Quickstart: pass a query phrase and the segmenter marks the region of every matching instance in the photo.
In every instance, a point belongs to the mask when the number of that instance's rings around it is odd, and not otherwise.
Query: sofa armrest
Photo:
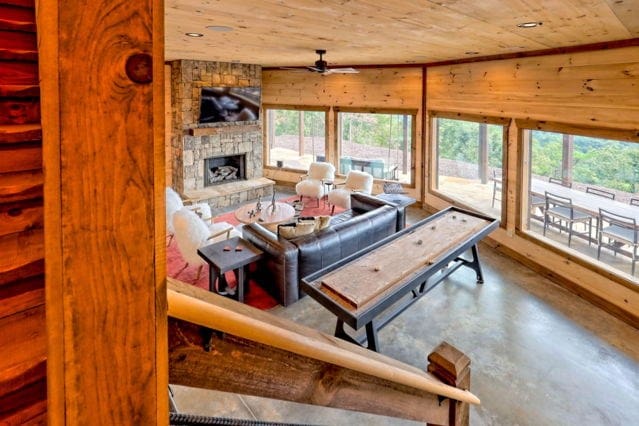
[[[298,268],[298,248],[287,240],[280,238],[273,232],[258,223],[245,225],[242,229],[242,237],[264,252],[265,256],[259,263],[259,273],[261,278],[261,283],[282,305],[287,306],[299,299]]]
[[[371,195],[359,192],[352,192],[351,195],[351,209],[355,212],[359,214],[365,213],[386,205],[394,206],[394,205]]]

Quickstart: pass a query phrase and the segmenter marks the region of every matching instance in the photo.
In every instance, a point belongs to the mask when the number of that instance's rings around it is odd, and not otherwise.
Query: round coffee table
[[[245,224],[256,223],[273,226],[283,222],[289,221],[294,218],[295,210],[292,206],[286,203],[280,202],[275,202],[275,208],[273,209],[270,202],[268,203],[262,203],[260,212],[256,212],[256,203],[250,203],[242,206],[235,210],[234,215],[238,221]],[[253,215],[249,214],[253,211]]]

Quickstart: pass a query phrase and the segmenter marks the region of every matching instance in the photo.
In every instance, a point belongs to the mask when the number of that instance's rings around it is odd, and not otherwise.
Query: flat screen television
[[[249,121],[259,120],[260,98],[261,92],[259,87],[204,87],[201,91],[200,114],[199,123],[205,123],[226,122]]]

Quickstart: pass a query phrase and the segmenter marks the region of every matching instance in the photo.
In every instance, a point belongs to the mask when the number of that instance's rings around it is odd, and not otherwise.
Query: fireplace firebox
[[[204,160],[204,186],[206,187],[246,179],[245,168],[245,154],[241,154],[237,155],[213,157]]]

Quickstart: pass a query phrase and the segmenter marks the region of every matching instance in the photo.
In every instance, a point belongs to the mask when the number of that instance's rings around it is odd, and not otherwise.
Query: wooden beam
[[[564,184],[572,184],[573,155],[574,147],[574,136],[567,134],[563,134],[562,153],[562,163],[561,178]]]
[[[163,201],[164,182],[163,10],[162,1],[137,2],[111,1],[108,7],[88,7],[82,2],[38,1],[38,32],[43,54],[40,59],[42,94],[43,146],[47,171],[45,216],[47,256],[46,286],[48,353],[48,424],[88,424],[97,421],[112,424],[166,424],[168,420],[166,353],[165,269]]]
[[[214,332],[203,337],[202,328],[187,322],[171,319],[169,323],[169,383],[236,393],[253,395],[315,405],[359,411],[437,424],[447,424],[450,400],[446,399],[440,403],[436,395],[331,364],[224,333]],[[211,350],[207,352],[203,346],[204,341],[211,345]]]

